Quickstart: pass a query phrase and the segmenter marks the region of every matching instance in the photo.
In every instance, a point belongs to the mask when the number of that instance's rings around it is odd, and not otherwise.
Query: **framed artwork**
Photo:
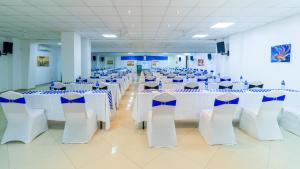
[[[271,49],[271,63],[277,63],[275,62],[284,63],[289,63],[291,60],[291,44],[282,44],[284,45],[272,46]]]
[[[37,66],[42,67],[49,67],[49,56],[37,56]]]
[[[152,61],[152,66],[157,66],[158,61]]]
[[[134,66],[134,61],[127,61],[127,66]]]
[[[113,60],[107,60],[107,64],[109,65],[113,65]]]
[[[198,59],[198,66],[204,66],[204,59]]]

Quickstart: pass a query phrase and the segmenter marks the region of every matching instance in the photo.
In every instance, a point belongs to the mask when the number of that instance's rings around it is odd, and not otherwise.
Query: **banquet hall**
[[[0,0],[0,169],[174,169],[300,169],[300,80],[297,74],[300,70],[300,0]]]

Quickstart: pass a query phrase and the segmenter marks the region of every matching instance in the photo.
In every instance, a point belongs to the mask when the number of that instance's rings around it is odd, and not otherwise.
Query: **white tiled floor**
[[[177,128],[178,146],[175,148],[153,149],[149,148],[147,143],[146,132],[137,126],[131,117],[131,101],[135,95],[135,87],[131,87],[122,100],[121,107],[114,116],[112,122],[112,128],[108,131],[99,129],[89,144],[61,144],[63,129],[62,125],[51,125],[49,130],[29,144],[24,144],[16,142],[3,145],[0,145],[0,169],[97,169],[101,168],[106,169],[137,169],[141,168],[148,169],[167,169],[165,168],[180,169],[186,168],[193,169],[300,169],[300,137],[294,135],[283,130],[284,137],[284,141],[262,142],[257,140],[247,135],[237,128],[235,130],[238,144],[234,146],[208,146],[198,132],[195,123],[180,122],[176,124]],[[0,136],[2,136],[4,123],[1,111],[0,120]]]

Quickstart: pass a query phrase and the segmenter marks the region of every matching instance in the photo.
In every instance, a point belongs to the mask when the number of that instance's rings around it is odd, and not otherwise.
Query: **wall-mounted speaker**
[[[105,58],[103,57],[101,57],[101,62],[104,62]]]
[[[95,61],[96,61],[96,56],[92,56],[92,60]]]
[[[212,54],[208,54],[207,56],[208,60],[211,60],[212,58]]]
[[[181,62],[181,57],[179,57],[179,62]]]
[[[3,42],[3,51],[1,51],[5,54],[12,54],[13,52],[13,43],[9,42]]]
[[[194,61],[194,57],[192,56],[190,56],[190,60],[193,61]]]

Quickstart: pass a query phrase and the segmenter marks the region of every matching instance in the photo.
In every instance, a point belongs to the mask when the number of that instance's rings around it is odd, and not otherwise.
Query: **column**
[[[92,60],[91,55],[91,42],[90,40],[86,38],[82,38],[81,41],[81,75],[86,78],[87,78],[91,76],[91,58]]]
[[[61,35],[62,48],[61,49],[61,60],[62,80],[64,82],[74,82],[77,77],[81,76],[81,38],[79,34],[74,32],[62,32]]]

